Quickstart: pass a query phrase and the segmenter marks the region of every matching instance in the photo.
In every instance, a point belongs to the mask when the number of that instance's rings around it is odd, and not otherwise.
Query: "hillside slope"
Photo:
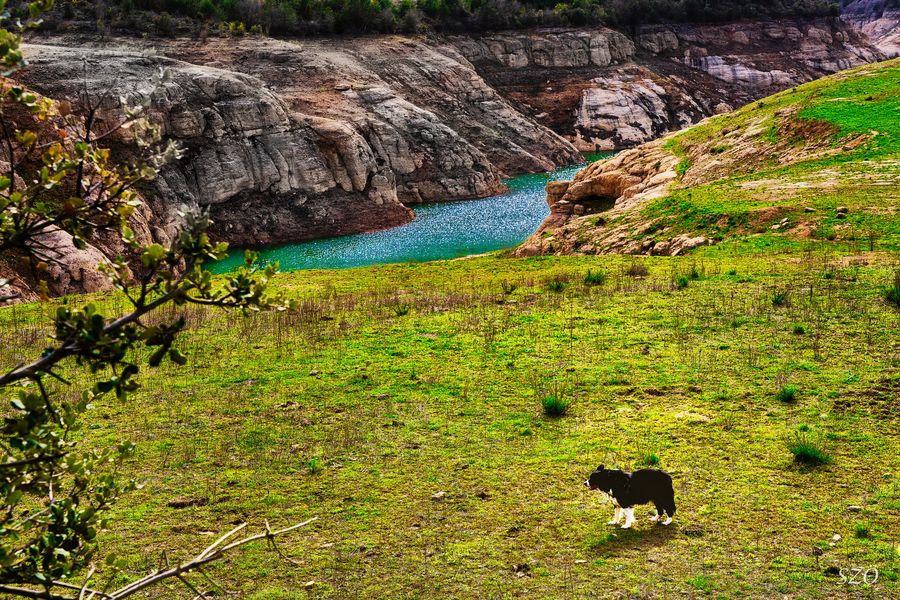
[[[730,114],[711,118],[692,128],[620,154],[612,159],[591,165],[579,173],[572,182],[553,182],[547,186],[551,215],[538,231],[517,250],[518,255],[620,253],[669,255],[711,243],[799,245],[810,238],[860,246],[868,250],[900,248],[897,200],[900,174],[900,61],[894,60],[851,70],[783,92]]]

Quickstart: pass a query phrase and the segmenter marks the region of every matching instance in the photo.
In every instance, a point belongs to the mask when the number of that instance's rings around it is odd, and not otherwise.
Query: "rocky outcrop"
[[[703,117],[704,111],[692,98],[676,87],[669,85],[667,89],[662,86],[668,82],[662,81],[647,69],[633,68],[629,72],[613,74],[606,78],[598,78],[592,81],[592,86],[585,89],[576,113],[574,144],[584,150],[611,150],[632,147],[658,137],[671,130],[685,128]]]
[[[623,218],[632,214],[635,208],[651,200],[666,196],[677,177],[676,170],[679,159],[665,148],[662,140],[622,152],[610,159],[596,162],[578,172],[573,180],[550,182],[547,186],[547,200],[551,213],[537,231],[515,250],[516,256],[530,256],[547,254],[649,253],[650,248],[643,248],[644,241],[633,235],[633,223]],[[685,250],[684,240],[667,243],[666,254],[677,254]],[[699,242],[692,240],[695,248]]]
[[[881,53],[863,35],[835,18],[810,21],[743,22],[734,24],[661,26],[643,27],[635,43],[609,30],[514,33],[475,38],[455,38],[451,40],[491,84],[524,108],[538,120],[563,135],[583,151],[630,148],[696,122],[706,116],[721,113],[773,93],[834,72],[883,58]],[[610,48],[610,53],[592,57],[592,47]],[[551,42],[556,48],[555,53],[544,50]]]
[[[477,38],[457,37],[450,39],[469,61],[476,64],[494,63],[506,68],[519,69],[530,67],[555,68],[588,67],[605,67],[626,62],[633,58],[635,51],[634,43],[627,37],[619,32],[607,29],[599,29],[594,31],[576,30],[547,31],[530,34],[519,34],[515,33],[489,35]]]
[[[870,39],[879,50],[889,57],[900,57],[900,5],[894,0],[854,0],[846,5],[843,10],[843,19],[858,29]]]

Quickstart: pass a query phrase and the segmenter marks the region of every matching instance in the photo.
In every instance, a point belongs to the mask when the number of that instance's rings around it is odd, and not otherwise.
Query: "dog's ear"
[[[605,471],[604,466],[602,463],[601,465],[597,467],[597,471]]]

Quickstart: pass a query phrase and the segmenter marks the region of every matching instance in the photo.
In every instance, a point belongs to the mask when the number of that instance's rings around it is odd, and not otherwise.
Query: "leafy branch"
[[[145,115],[152,102],[153,89],[131,107],[122,98],[119,119],[98,118],[98,112],[112,89],[92,95],[86,84],[80,109],[41,97],[8,80],[0,78],[0,256],[17,259],[47,296],[52,264],[71,248],[83,249],[103,235],[115,237],[123,253],[97,268],[131,305],[125,315],[112,317],[101,304],[64,300],[54,313],[49,344],[40,356],[0,374],[0,392],[11,396],[0,426],[0,592],[28,598],[124,598],[166,579],[177,578],[200,598],[205,595],[184,576],[194,570],[204,574],[202,567],[232,550],[261,538],[277,551],[274,538],[309,523],[263,533],[228,543],[243,527],[236,528],[187,563],[161,569],[114,592],[90,588],[99,549],[98,532],[111,526],[105,516],[108,507],[141,484],[121,476],[124,465],[134,456],[135,445],[127,440],[106,448],[93,447],[78,434],[94,401],[112,393],[122,401],[139,387],[141,348],[150,349],[147,365],[155,368],[167,359],[179,367],[187,362],[174,343],[186,325],[183,317],[152,325],[146,317],[168,306],[192,305],[245,311],[290,310],[293,304],[268,289],[277,266],[257,267],[251,252],[240,270],[216,282],[206,265],[223,257],[228,247],[208,239],[209,217],[204,213],[182,210],[180,228],[166,245],[140,238],[128,224],[143,202],[136,189],[156,177],[160,166],[181,156],[179,146],[161,140],[160,131]],[[0,65],[7,76],[24,65],[17,33],[0,28]],[[115,160],[110,150],[99,144],[114,134],[129,135],[138,157],[126,164]],[[72,396],[58,393],[83,380],[78,373],[88,373],[93,383]],[[0,280],[0,303],[17,298],[8,281]],[[30,3],[32,19],[53,4],[47,0]],[[86,569],[89,573],[80,587],[70,582]],[[92,131],[100,121],[113,124],[105,132]],[[160,72],[155,85],[164,85],[167,75]],[[116,560],[107,558],[110,568],[117,568]]]

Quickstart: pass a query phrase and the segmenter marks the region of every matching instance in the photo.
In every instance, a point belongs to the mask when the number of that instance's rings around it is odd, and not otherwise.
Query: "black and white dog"
[[[645,468],[634,472],[627,472],[616,469],[605,469],[603,464],[594,470],[584,484],[591,490],[600,490],[609,496],[615,507],[615,516],[608,524],[615,525],[625,518],[622,528],[630,528],[634,522],[633,506],[652,502],[656,508],[656,515],[649,520],[657,522],[666,514],[666,519],[660,522],[665,526],[671,523],[676,510],[672,480],[670,476],[662,470]]]

